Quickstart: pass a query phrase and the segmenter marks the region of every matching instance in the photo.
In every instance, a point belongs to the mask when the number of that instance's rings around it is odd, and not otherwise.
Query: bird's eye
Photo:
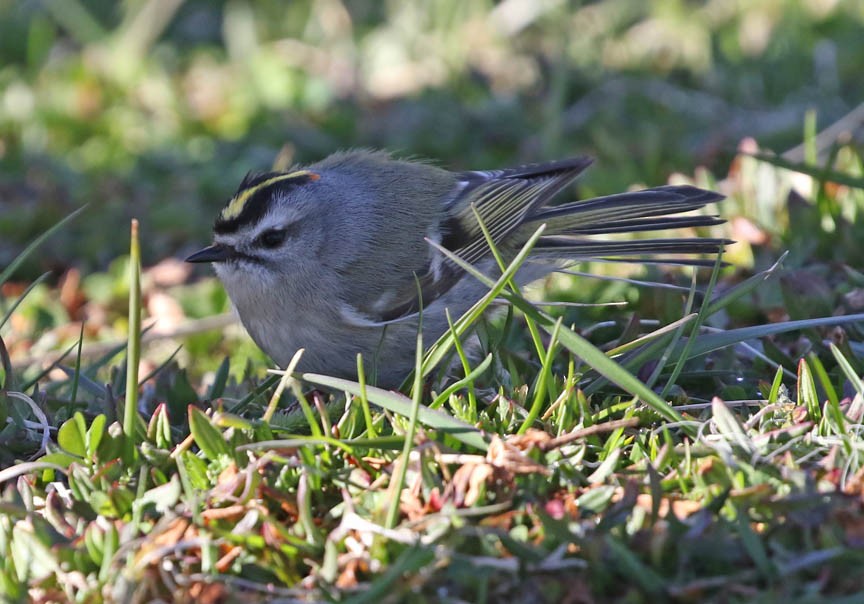
[[[283,229],[269,229],[257,237],[257,242],[259,246],[267,249],[273,249],[282,245],[287,237],[287,232]]]

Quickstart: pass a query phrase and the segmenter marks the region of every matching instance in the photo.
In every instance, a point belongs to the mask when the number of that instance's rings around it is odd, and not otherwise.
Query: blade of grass
[[[798,404],[803,405],[807,408],[809,419],[816,423],[822,419],[822,415],[815,383],[808,363],[805,358],[800,358],[798,368]]]
[[[422,319],[422,313],[416,339],[414,382],[412,389],[412,402],[405,439],[400,461],[396,466],[396,473],[390,485],[390,493],[385,522],[385,527],[392,530],[397,524],[400,508],[401,495],[404,485],[408,467],[410,462],[410,455],[414,442],[423,392],[422,364],[423,360]]]
[[[481,280],[489,286],[489,290],[485,296],[471,307],[456,323],[456,336],[461,337],[482,314],[488,306],[499,296],[516,273],[545,229],[545,225],[541,225],[528,240],[507,268],[496,281],[492,281],[484,276]],[[447,332],[431,347],[424,361],[423,368],[423,376],[427,375],[444,357],[453,345],[452,340],[453,336],[451,332]],[[471,274],[481,274],[471,265],[463,261],[450,251],[427,238],[428,243],[452,259],[456,260],[462,268],[469,267]]]
[[[610,534],[605,536],[604,542],[612,560],[618,566],[643,589],[650,594],[657,596],[665,593],[665,580],[653,569],[641,561],[635,553]]]
[[[13,383],[13,372],[10,357],[4,341],[0,336],[0,368],[2,368],[2,375],[0,375],[0,391],[12,389]]]
[[[864,189],[864,178],[854,176],[833,170],[827,169],[817,165],[790,161],[781,157],[765,153],[746,154],[756,159],[770,164],[776,167],[785,169],[805,174],[814,178],[820,181],[825,181],[860,189]]]
[[[126,384],[126,392],[124,404],[123,429],[127,440],[125,455],[127,463],[131,462],[134,458],[135,452],[135,428],[137,420],[138,388],[138,374],[141,351],[141,321],[142,313],[140,248],[138,222],[134,218],[131,223],[129,278],[129,305]]]
[[[468,389],[469,399],[472,391],[471,386],[476,378],[488,369],[492,362],[493,358],[492,354],[488,354],[481,363],[463,378],[451,384],[427,406],[431,409],[438,409],[454,393],[464,388]],[[472,407],[472,411],[476,414],[476,405]]]
[[[369,438],[374,439],[377,435],[372,416],[366,389],[365,371],[362,359],[362,354],[358,352],[357,359],[358,383],[360,387],[360,393],[358,396],[361,406],[364,418],[366,424],[367,434]]]
[[[27,258],[47,239],[75,218],[85,210],[87,205],[77,209],[62,219],[27,245],[23,251],[14,258],[0,274],[0,287],[4,284]]]
[[[620,359],[619,363],[629,370],[633,371],[661,355],[663,350],[673,338],[673,334],[666,332],[674,327],[676,331],[679,323],[689,322],[695,319],[696,315],[692,315],[684,318],[635,341],[619,347],[609,352],[609,356],[615,356],[632,348],[639,342],[658,337],[655,342],[647,344],[627,358]],[[759,287],[767,280],[778,275],[780,267],[788,252],[782,255],[780,259],[767,269],[741,283],[727,291],[721,296],[712,301],[704,311],[706,318],[718,312]],[[588,395],[598,392],[609,381],[605,378],[601,377],[593,380],[583,388]],[[754,350],[752,352],[773,366],[778,365],[759,351]],[[726,346],[741,343],[736,341],[730,341]],[[794,374],[790,373],[790,377],[794,379]],[[679,342],[674,346],[680,346]]]
[[[762,286],[764,282],[778,276],[782,265],[789,253],[787,250],[781,256],[771,267],[752,276],[728,290],[722,295],[710,302],[706,311],[707,316],[711,316],[730,305],[744,296]]]
[[[641,399],[663,417],[669,421],[678,423],[684,421],[679,413],[643,383],[625,369],[616,363],[583,337],[568,329],[562,329],[559,333],[559,340],[565,347],[599,373],[629,393]],[[550,333],[554,328],[554,320],[546,314],[540,312],[529,302],[523,298],[497,288],[502,280],[494,281],[447,249],[430,242],[434,246],[473,276],[489,287],[496,286],[497,293],[539,323],[544,330]],[[682,423],[683,428],[690,436],[695,436],[695,428]],[[512,262],[508,272],[513,266]]]
[[[447,413],[421,406],[418,411],[419,421],[443,433],[451,434],[454,438],[467,445],[485,451],[488,447],[480,432],[474,427],[453,417]],[[413,404],[412,400],[399,393],[371,386],[366,386],[367,395],[370,401],[383,408],[406,417],[410,417]],[[296,376],[302,381],[349,393],[359,397],[360,385],[349,380],[316,374],[308,373],[301,373]]]
[[[215,374],[213,382],[208,390],[206,400],[210,401],[222,397],[227,384],[230,371],[230,357],[226,356],[221,363]]]
[[[700,328],[707,316],[707,312],[708,307],[707,303],[703,303],[697,316],[691,327],[691,335],[687,339],[684,345],[683,350],[678,359],[674,368],[661,393],[660,397],[666,397],[670,389],[676,382],[685,364],[689,357],[688,354],[689,350],[697,339]],[[716,262],[707,286],[705,294],[705,300],[710,300],[714,287],[716,284],[722,264],[722,258],[723,254],[722,249],[717,253]]]
[[[304,352],[304,349],[299,349],[294,355],[286,368],[284,372],[278,372],[282,376],[276,389],[272,395],[268,405],[262,417],[262,421],[266,423],[270,422],[275,412],[281,397],[285,389],[293,378],[292,374]],[[306,407],[302,410],[310,424],[310,428],[315,436],[320,436],[320,429],[316,435],[315,432],[318,427],[307,401]],[[305,414],[308,408],[309,413]]]
[[[698,340],[689,350],[689,359],[706,353],[749,340],[791,331],[814,328],[829,325],[839,325],[858,322],[864,322],[864,314],[850,315],[791,321],[728,330],[718,333],[700,336]]]
[[[834,406],[839,406],[839,397],[824,366],[818,356],[815,352],[811,352],[807,357],[819,382],[821,385],[830,403]]]
[[[20,304],[34,288],[44,281],[50,276],[51,272],[46,272],[41,275],[31,283],[27,287],[15,300],[8,309],[0,321],[0,328],[1,330]]]
[[[864,382],[858,375],[856,371],[846,357],[842,353],[838,347],[832,342],[830,345],[830,349],[841,370],[845,376],[850,382],[853,387],[860,396],[864,396]]]
[[[696,318],[697,314],[693,313],[685,316],[678,320],[657,329],[634,340],[618,346],[608,351],[607,355],[612,358],[618,357],[627,352],[634,350],[663,336],[663,342],[674,341],[679,337],[679,333],[685,325]]]
[[[680,340],[684,331],[685,326],[685,322],[681,321],[677,321],[678,327],[670,337],[653,370],[646,383],[649,387],[653,388],[671,356],[674,349],[674,343]],[[695,303],[695,299],[697,279],[697,272],[693,268],[691,286],[684,310],[685,316],[693,316],[692,309]],[[669,380],[662,391],[660,396],[665,396],[668,392]],[[698,324],[698,312],[696,318]]]
[[[367,590],[343,600],[347,604],[376,604],[390,598],[399,601],[399,593],[406,590],[404,579],[410,573],[416,573],[422,569],[426,568],[436,559],[433,551],[424,547],[409,547],[403,551],[383,573],[371,583]]]
[[[778,367],[773,381],[771,387],[767,400],[771,403],[776,403],[779,397],[780,389],[782,385],[782,380],[784,373],[782,367]]]
[[[449,309],[445,309],[445,313],[449,329],[453,337],[453,341],[457,355],[460,360],[466,378],[458,381],[464,382],[467,389],[467,395],[472,416],[476,418],[477,401],[473,386],[473,379],[469,381],[467,377],[479,374],[479,372],[471,370],[470,364],[461,344],[461,340],[456,334],[454,325],[450,314]],[[449,392],[447,397],[439,396],[430,405],[431,408],[436,408],[449,398]],[[485,368],[491,363],[491,355],[489,355],[483,364]]]
[[[473,203],[471,209],[488,245],[491,252],[499,268],[502,273],[508,268],[497,247],[491,234]],[[542,358],[544,354],[543,344],[536,326],[532,318],[526,317],[526,325],[529,331],[537,356]],[[508,282],[508,285],[515,294],[521,295],[520,290],[516,283],[515,278],[511,278]]]
[[[82,320],[79,336],[76,358],[76,362],[72,379],[70,399],[67,408],[67,416],[71,418],[73,411],[77,399],[78,389],[81,372],[81,351],[83,342],[85,322]]]
[[[35,376],[29,380],[19,388],[22,391],[28,391],[46,376],[54,370],[55,368],[60,367],[60,363],[77,347],[77,343],[71,345],[52,363],[47,367],[41,371]]]
[[[238,402],[228,409],[228,412],[234,414],[239,414],[256,398],[260,396],[269,389],[277,384],[280,380],[280,375],[271,375],[264,379],[261,383]]]
[[[528,413],[525,419],[516,434],[524,434],[533,424],[539,416],[546,393],[546,385],[551,375],[551,367],[554,354],[557,347],[557,341],[563,320],[561,316],[556,322],[550,338],[549,344],[543,357],[538,379],[535,388],[535,395]]]
[[[179,345],[162,363],[142,378],[139,379],[139,386],[156,377],[161,372],[167,368],[175,357],[180,351],[183,345]]]

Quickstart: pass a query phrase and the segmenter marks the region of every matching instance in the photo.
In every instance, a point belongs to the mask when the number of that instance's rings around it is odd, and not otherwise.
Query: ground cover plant
[[[861,7],[855,3],[761,1],[721,11],[721,3],[564,3],[524,13],[529,3],[349,3],[321,0],[291,3],[133,3],[109,10],[106,2],[0,3],[0,93],[0,419],[0,591],[5,601],[274,601],[857,602],[864,556],[861,431],[864,414],[864,273],[859,259],[864,201],[860,115]],[[508,281],[521,259],[493,274],[475,274],[490,291],[440,342],[417,342],[416,374],[397,392],[318,375],[277,372],[240,331],[217,282],[172,260],[206,242],[212,217],[248,169],[287,164],[349,145],[381,146],[452,161],[455,168],[485,168],[580,152],[597,155],[596,168],[573,194],[609,193],[639,183],[690,182],[728,195],[718,210],[729,222],[711,233],[736,239],[716,266],[697,270],[613,265],[578,266],[524,292]],[[465,334],[479,335],[481,355],[464,354]]]

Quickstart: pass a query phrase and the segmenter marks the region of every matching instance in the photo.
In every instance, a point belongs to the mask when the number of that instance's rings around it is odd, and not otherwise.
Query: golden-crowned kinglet
[[[714,238],[649,239],[618,241],[590,239],[593,235],[715,225],[723,220],[707,215],[665,216],[699,209],[723,196],[690,186],[667,186],[551,206],[546,203],[590,164],[590,158],[580,157],[508,169],[454,173],[425,163],[392,159],[387,153],[361,150],[334,154],[319,163],[289,171],[249,174],[215,221],[213,244],[189,256],[187,262],[212,262],[252,339],[283,368],[299,348],[305,348],[298,370],[356,379],[356,353],[362,353],[367,376],[376,376],[378,386],[397,386],[414,367],[417,326],[422,305],[423,342],[432,343],[448,329],[445,307],[455,320],[488,290],[428,242],[433,241],[489,274],[498,269],[477,219],[478,215],[504,257],[513,256],[542,223],[547,226],[518,278],[525,283],[559,268],[562,260],[631,259],[669,253],[668,262],[704,265],[704,260],[681,258],[681,254],[715,254],[728,241]]]

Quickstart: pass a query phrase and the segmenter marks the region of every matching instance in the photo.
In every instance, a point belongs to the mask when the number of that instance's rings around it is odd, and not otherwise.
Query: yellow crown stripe
[[[276,176],[261,182],[238,193],[228,204],[223,210],[220,215],[220,220],[231,220],[239,216],[247,203],[256,193],[273,185],[279,182],[297,179],[307,177],[317,181],[319,175],[306,170],[302,170],[286,174]]]

